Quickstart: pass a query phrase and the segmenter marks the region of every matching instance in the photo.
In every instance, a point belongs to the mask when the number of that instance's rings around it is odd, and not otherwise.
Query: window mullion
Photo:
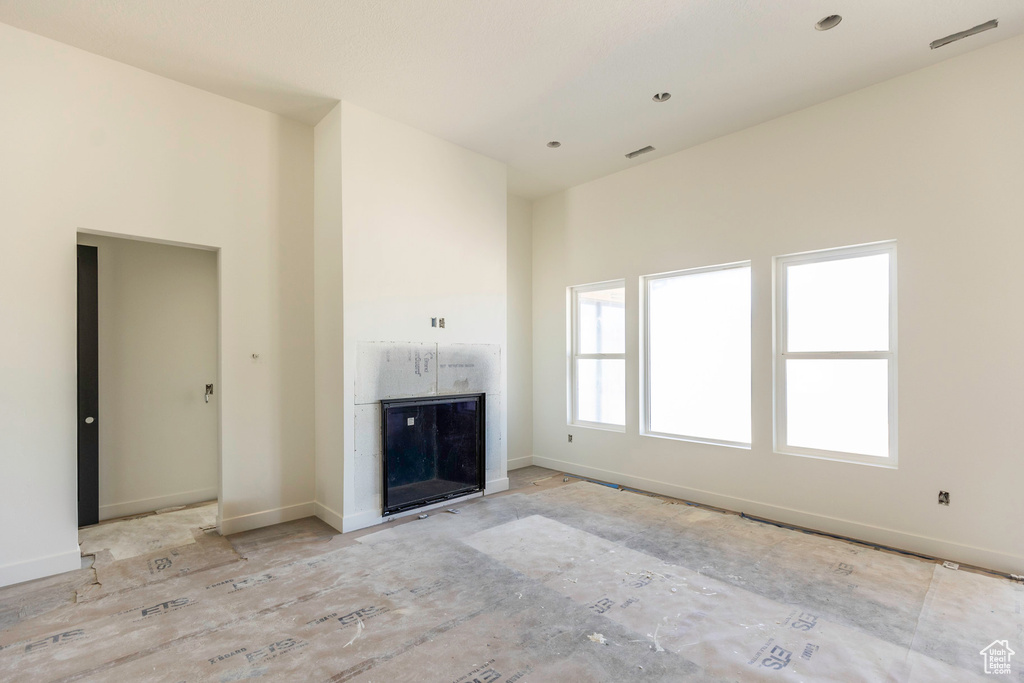
[[[889,359],[893,357],[893,351],[847,351],[845,352],[833,351],[827,352],[781,352],[781,357],[785,359]]]

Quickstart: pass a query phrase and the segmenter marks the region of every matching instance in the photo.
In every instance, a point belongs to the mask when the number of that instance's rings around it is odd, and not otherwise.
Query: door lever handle
[[[209,403],[210,396],[213,395],[214,389],[213,390],[214,384],[205,384],[205,392],[204,399],[206,403]]]

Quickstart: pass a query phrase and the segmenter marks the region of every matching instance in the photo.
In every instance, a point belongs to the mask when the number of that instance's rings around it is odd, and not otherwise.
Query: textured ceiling
[[[0,21],[238,100],[313,124],[341,98],[509,164],[511,192],[534,197],[611,173],[1024,32],[1024,3],[1019,0],[116,0],[0,0]],[[997,17],[999,28],[933,51],[928,42]],[[845,17],[840,25],[827,33],[814,30],[814,22],[833,12]],[[657,151],[629,161],[624,154],[649,144]],[[650,98],[659,91],[671,91],[672,99],[659,105]],[[561,140],[560,149],[546,148],[548,140]]]

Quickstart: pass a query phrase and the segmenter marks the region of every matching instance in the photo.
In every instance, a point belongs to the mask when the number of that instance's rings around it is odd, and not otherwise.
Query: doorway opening
[[[220,487],[219,333],[218,255],[215,250],[106,235],[78,233],[78,504],[80,528],[185,509],[193,512],[172,516],[190,525],[198,519],[200,529],[214,524]],[[138,527],[153,527],[154,521]]]

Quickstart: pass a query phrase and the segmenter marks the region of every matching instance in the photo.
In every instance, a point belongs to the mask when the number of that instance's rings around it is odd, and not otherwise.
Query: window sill
[[[746,443],[723,441],[662,433],[652,432],[641,432],[640,436],[675,441],[679,441],[697,444],[719,446],[743,450],[751,450],[751,444]]]
[[[577,427],[602,431],[618,433],[625,433],[625,426],[623,426],[602,423],[582,422],[575,422],[567,424],[567,427],[572,428],[577,428]]]
[[[811,449],[785,448],[776,447],[773,452],[780,455],[785,455],[844,463],[862,465],[886,469],[898,469],[898,463],[894,456],[883,457],[879,456],[871,456],[840,452],[826,451],[819,451]]]

